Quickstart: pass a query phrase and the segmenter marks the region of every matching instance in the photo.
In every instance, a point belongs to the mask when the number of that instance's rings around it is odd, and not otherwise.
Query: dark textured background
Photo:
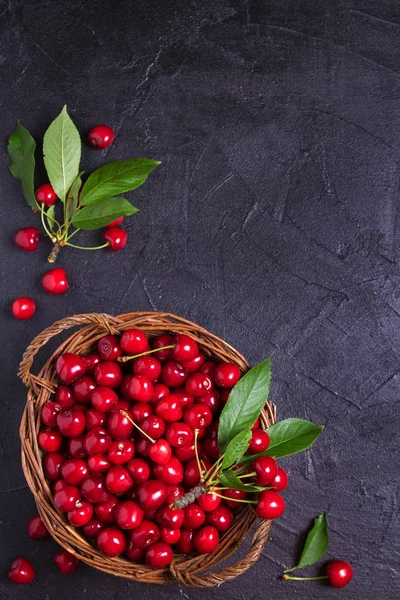
[[[332,598],[393,600],[399,593],[399,428],[400,320],[398,199],[399,195],[400,103],[400,3],[396,0],[344,0],[186,1],[41,1],[4,0],[0,2],[1,130],[0,190],[1,204],[1,457],[1,599],[122,600],[132,597],[195,600],[207,597],[265,600]],[[284,461],[291,475],[286,514],[273,526],[271,539],[257,565],[237,581],[208,592],[134,584],[82,567],[66,579],[57,573],[51,559],[56,549],[54,542],[30,542],[25,525],[36,509],[20,468],[18,428],[26,391],[15,375],[21,355],[31,338],[57,319],[76,312],[105,311],[114,314],[142,309],[167,310],[192,319],[230,342],[255,363],[275,351],[272,396],[281,417],[305,417],[328,427],[312,451]],[[82,133],[100,121],[114,126],[118,140],[103,154],[85,147],[82,164],[89,171],[105,160],[134,156],[156,157],[164,163],[131,198],[142,211],[127,222],[130,243],[121,254],[66,251],[58,262],[67,269],[72,287],[64,297],[46,297],[38,282],[47,268],[45,243],[35,255],[20,252],[11,242],[16,229],[38,221],[23,202],[19,185],[8,175],[5,142],[19,117],[38,140],[65,102]],[[355,579],[346,590],[336,591],[320,583],[283,584],[278,575],[295,560],[300,536],[315,515],[328,508],[331,539],[327,558],[348,559],[355,568]],[[5,579],[11,559],[22,554],[33,559],[39,574],[33,585],[19,589]],[[28,294],[37,299],[37,316],[25,325],[9,315],[13,297]]]

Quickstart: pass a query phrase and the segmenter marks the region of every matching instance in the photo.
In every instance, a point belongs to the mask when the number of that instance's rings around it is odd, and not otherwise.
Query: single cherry
[[[230,508],[224,504],[220,504],[220,505],[210,512],[206,513],[206,522],[216,528],[221,532],[227,531],[230,527],[232,523],[233,519],[233,514]]]
[[[210,512],[214,511],[220,505],[221,501],[220,497],[212,493],[208,493],[200,496],[197,500],[200,507],[206,512]]]
[[[140,549],[144,549],[158,541],[160,537],[160,530],[158,526],[153,522],[149,520],[144,519],[139,526],[134,529],[130,534],[133,547]]]
[[[197,402],[206,406],[214,413],[219,411],[221,407],[221,401],[219,392],[216,390],[211,390],[210,392],[198,398]]]
[[[79,560],[73,555],[64,549],[55,555],[54,560],[59,570],[63,574],[69,574],[75,571],[79,564]]]
[[[204,524],[205,520],[205,513],[203,509],[199,506],[195,504],[191,504],[186,506],[184,510],[184,522],[183,524],[186,529],[198,529]]]
[[[84,442],[84,448],[87,453],[91,456],[102,454],[107,452],[112,442],[112,439],[108,432],[105,428],[101,427],[94,427],[89,430],[85,437]]]
[[[164,384],[160,383],[156,383],[154,386],[154,395],[152,401],[154,403],[156,403],[163,398],[164,398],[170,395],[170,391],[168,387]]]
[[[35,197],[38,203],[43,204],[46,206],[51,206],[55,204],[57,199],[57,196],[52,186],[48,183],[44,183],[36,189],[35,193]]]
[[[36,303],[32,298],[28,297],[19,297],[15,299],[12,305],[12,313],[15,318],[19,320],[27,320],[31,319],[34,315],[36,310]]]
[[[63,455],[59,453],[47,453],[43,460],[43,470],[46,477],[48,479],[51,481],[55,481],[60,477],[60,473],[61,467],[65,459]]]
[[[129,540],[127,546],[125,550],[125,554],[130,561],[135,562],[142,562],[145,557],[145,553],[143,549],[135,548],[131,540]]]
[[[103,529],[98,535],[97,538],[97,544],[100,552],[107,556],[112,558],[118,556],[124,552],[126,545],[126,541],[124,533],[120,529],[116,527],[111,527]]]
[[[158,464],[154,466],[153,471],[154,475],[159,479],[165,483],[169,485],[174,485],[179,484],[183,480],[184,474],[184,470],[182,464],[176,456],[172,456],[168,462],[164,464]]]
[[[179,529],[172,529],[165,526],[161,526],[160,529],[160,537],[161,541],[171,546],[175,544],[179,541],[181,534],[181,530]]]
[[[194,531],[190,530],[182,530],[180,538],[177,543],[176,546],[177,551],[181,554],[192,554],[195,550],[193,541],[194,535]]]
[[[124,388],[124,394],[129,400],[133,400],[146,403],[152,400],[154,393],[154,387],[152,381],[146,377],[142,375],[138,375],[131,377],[125,379],[129,382],[126,388]]]
[[[89,475],[89,471],[88,466],[86,462],[80,458],[70,458],[63,463],[60,470],[61,476],[69,485],[77,485],[81,484],[84,479]]]
[[[197,343],[194,339],[184,334],[177,334],[175,337],[175,346],[172,352],[173,359],[179,362],[191,361],[197,356],[199,352]]]
[[[280,468],[278,468],[277,474],[273,480],[271,484],[271,487],[276,491],[280,491],[284,490],[287,486],[289,481],[289,478],[287,473],[284,469]]]
[[[81,495],[80,491],[77,487],[68,485],[61,489],[54,494],[54,502],[59,509],[65,512],[72,511],[76,507],[76,503],[80,500]]]
[[[184,446],[192,444],[194,440],[194,431],[190,426],[185,423],[179,423],[173,423],[169,424],[166,430],[166,438],[170,445],[174,447]]]
[[[160,525],[168,527],[172,529],[180,529],[183,525],[185,514],[184,510],[168,506],[164,506],[157,510],[156,515],[156,520]]]
[[[156,336],[152,341],[151,345],[152,349],[163,348],[167,346],[173,346],[175,343],[175,338],[171,335],[165,334],[161,334],[163,335]],[[173,356],[173,348],[166,348],[155,353],[156,358],[162,362],[164,362],[168,360],[172,360]]]
[[[134,329],[129,329],[123,332],[120,339],[120,343],[121,347],[125,354],[130,356],[142,353],[149,350],[149,345],[148,340],[146,334],[142,331],[138,329],[132,328]]]
[[[233,510],[236,510],[241,507],[241,500],[247,499],[248,493],[244,491],[234,489],[224,490],[224,495],[226,498],[230,498],[230,500],[225,500],[224,502],[227,506]]]
[[[91,538],[97,537],[98,533],[103,529],[105,528],[105,524],[96,517],[95,517],[91,519],[85,524],[87,525],[83,525],[82,529],[85,536]]]
[[[219,540],[219,535],[218,531],[215,527],[207,525],[201,529],[194,535],[193,539],[193,543],[196,550],[201,554],[206,554],[212,552],[218,546]]]
[[[241,376],[241,372],[239,368],[236,364],[232,363],[221,363],[215,367],[213,373],[213,377],[215,382],[219,387],[228,388],[232,388],[237,382]]]
[[[68,440],[68,445],[69,453],[72,457],[76,458],[80,458],[85,457],[87,453],[86,452],[84,448],[84,440],[85,436],[84,435],[73,438],[72,438]]]
[[[144,433],[154,439],[158,439],[162,437],[164,433],[165,429],[165,424],[162,418],[156,415],[151,415],[145,419],[141,422],[140,426]]]
[[[166,504],[169,504],[168,505],[173,503],[175,499],[182,497],[184,495],[185,491],[182,485],[176,484],[174,485],[167,485],[167,489]]]
[[[249,443],[249,447],[247,453],[250,454],[257,454],[265,451],[269,447],[270,443],[270,439],[269,435],[265,431],[258,429],[252,429],[252,436]]]
[[[164,421],[169,422],[173,422],[181,420],[183,413],[181,404],[179,398],[173,394],[163,398],[157,402],[155,409],[157,415],[159,415]]]
[[[103,361],[116,361],[122,354],[122,350],[118,340],[116,336],[112,335],[107,335],[100,339],[97,343],[97,351]]]
[[[103,235],[103,239],[108,243],[109,247],[112,252],[117,252],[123,249],[126,244],[128,239],[128,235],[126,231],[118,227],[110,228],[104,230]]]
[[[99,355],[95,352],[85,355],[83,355],[82,358],[85,362],[87,367],[87,373],[93,373],[95,366],[101,362],[100,359]]]
[[[105,483],[104,478],[101,474],[93,473],[82,483],[81,487],[82,495],[89,501],[95,503],[104,503],[111,499],[111,494],[107,490]]]
[[[86,364],[84,360],[79,356],[75,354],[69,353],[64,353],[57,358],[56,365],[56,371],[58,376],[64,384],[70,385],[80,377],[85,374],[86,368]]]
[[[159,508],[166,500],[167,491],[165,483],[159,480],[151,479],[139,485],[137,489],[137,497],[141,505],[144,509],[155,510]]]
[[[131,415],[134,422],[139,424],[145,419],[149,417],[154,414],[154,409],[152,404],[148,403],[135,403],[131,410]]]
[[[256,459],[253,463],[253,467],[256,473],[256,480],[258,484],[264,486],[268,486],[272,483],[276,476],[278,472],[278,465],[275,459],[271,457],[267,456],[263,456]]]
[[[89,430],[94,427],[104,427],[107,422],[107,414],[98,411],[94,409],[88,409],[85,414],[86,429]]]
[[[23,250],[30,252],[36,251],[39,246],[40,231],[35,227],[25,227],[17,232],[14,237],[14,242],[16,246]]]
[[[199,353],[191,360],[182,362],[182,364],[189,373],[194,373],[198,371],[204,362],[205,361],[205,357],[203,353]]]
[[[142,521],[144,516],[144,512],[140,505],[136,502],[127,500],[119,503],[115,510],[115,518],[116,522],[121,529],[128,530],[134,529],[139,526]]]
[[[330,585],[335,588],[341,588],[346,586],[351,580],[353,576],[353,570],[351,566],[348,562],[344,561],[333,561],[328,564],[326,571],[329,581]]]
[[[128,462],[126,467],[133,479],[135,484],[138,485],[148,480],[150,476],[150,468],[147,461],[141,458],[135,458]]]
[[[35,541],[43,539],[49,536],[49,533],[46,527],[39,514],[31,519],[28,524],[28,535],[31,539]]]
[[[102,150],[106,148],[111,145],[114,140],[115,134],[112,128],[106,125],[97,125],[90,130],[88,134],[88,140],[91,145],[96,148]]]
[[[111,496],[109,500],[103,503],[99,503],[95,505],[95,513],[98,518],[104,523],[109,525],[115,523],[115,515],[116,509],[119,504],[119,500],[115,496]]]
[[[183,418],[184,422],[188,424],[192,429],[203,429],[207,427],[211,424],[213,418],[211,410],[206,405],[200,404],[195,404],[191,406],[186,408],[184,412]]]
[[[96,388],[96,384],[93,378],[87,375],[85,375],[74,382],[73,387],[73,394],[77,402],[85,404],[89,404],[90,400],[90,396],[91,392]]]
[[[108,457],[112,464],[124,464],[129,462],[134,457],[135,451],[135,447],[133,442],[128,439],[123,440],[116,440],[112,442],[108,450]]]
[[[102,473],[106,472],[111,468],[112,464],[107,455],[103,454],[93,455],[88,458],[88,466],[91,473]]]
[[[186,485],[192,487],[197,486],[200,482],[200,473],[198,464],[196,460],[190,460],[186,465],[184,476],[184,480]],[[212,465],[207,461],[203,459],[202,464],[202,473],[204,474],[207,470],[211,468]]]
[[[190,373],[178,362],[174,361],[167,361],[164,365],[162,371],[161,378],[164,384],[165,384],[169,387],[175,387],[182,386],[186,381]]]
[[[83,500],[79,500],[76,504],[74,509],[66,514],[71,525],[75,527],[82,527],[88,523],[92,519],[93,515],[93,506],[90,502]]]
[[[166,440],[162,439],[158,439],[155,443],[150,446],[149,451],[149,456],[156,464],[161,465],[165,465],[171,460],[172,454],[171,446]]]
[[[59,430],[64,437],[72,438],[80,436],[84,432],[86,422],[84,413],[76,405],[70,409],[63,411],[58,412],[57,417],[57,425]]]
[[[50,294],[54,295],[58,295],[63,294],[68,290],[69,286],[65,269],[61,268],[54,268],[49,271],[43,275],[42,280],[42,286],[44,290]]]
[[[133,480],[128,470],[124,467],[120,465],[114,465],[108,472],[105,479],[107,488],[111,493],[115,494],[119,494],[127,492],[131,488],[133,484]]]
[[[56,429],[49,428],[41,429],[38,435],[38,443],[41,449],[47,452],[52,453],[58,452],[62,445],[63,438],[60,432]]]
[[[182,462],[187,462],[195,458],[196,454],[195,449],[195,445],[193,444],[189,444],[191,445],[188,445],[176,447],[174,449],[175,456]]]
[[[62,385],[57,388],[55,395],[55,400],[64,410],[70,408],[75,404],[76,404],[76,400],[73,395],[71,390],[67,385]]]
[[[170,546],[163,542],[156,542],[147,550],[146,555],[146,564],[153,568],[164,568],[172,562],[173,558],[173,552]]]
[[[50,401],[43,405],[41,412],[41,419],[44,425],[48,427],[56,427],[56,422],[57,414],[62,408],[60,404],[56,402]]]
[[[108,387],[113,389],[117,388],[121,384],[122,378],[122,372],[120,366],[116,362],[110,361],[105,361],[105,362],[97,364],[94,369],[94,377],[96,382],[98,386],[104,387]]]
[[[213,373],[215,369],[216,365],[213,361],[205,361],[201,366],[199,370],[199,372],[206,374],[211,377],[211,380],[213,377]]]
[[[134,427],[130,420],[121,412],[118,410],[114,410],[116,411],[112,411],[108,421],[107,427],[109,432],[113,438],[117,440],[121,440],[129,438],[131,435]]]
[[[133,364],[133,373],[136,375],[142,375],[148,378],[150,381],[155,382],[160,376],[162,369],[162,364],[158,359],[153,356],[149,355],[145,355],[136,359]]]
[[[20,584],[28,584],[32,582],[35,577],[35,572],[34,568],[32,564],[28,559],[22,557],[14,560],[11,565],[8,574],[9,579],[15,583]]]
[[[209,393],[213,388],[213,384],[211,378],[207,375],[200,373],[195,373],[190,376],[186,382],[185,389],[188,394],[196,397],[200,397],[205,395]]]
[[[258,499],[258,503],[256,507],[256,512],[259,517],[265,519],[271,520],[280,517],[283,513],[285,509],[285,501],[276,491],[272,490],[266,490],[259,493]]]
[[[184,386],[180,387],[178,387],[174,389],[173,394],[179,401],[181,406],[183,409],[190,406],[194,404],[194,396],[189,395],[186,391]]]
[[[100,412],[104,413],[110,411],[115,403],[118,401],[118,396],[116,392],[112,389],[105,387],[96,387],[91,391],[90,396],[90,400],[93,408]]]

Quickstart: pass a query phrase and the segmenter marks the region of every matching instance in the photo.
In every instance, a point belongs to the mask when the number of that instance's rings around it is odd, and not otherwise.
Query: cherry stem
[[[252,477],[256,476],[256,472],[250,472],[252,473],[247,473],[246,475],[246,473],[242,475],[238,475],[238,478],[241,479],[245,478]]]
[[[76,234],[80,231],[82,231],[79,228],[74,231],[68,236],[68,234],[65,238],[66,243],[67,242]],[[68,233],[67,231],[66,233]]]
[[[109,246],[109,244],[108,242],[102,245],[95,247],[87,247],[71,244],[73,243],[67,242],[64,244],[66,245],[76,249],[87,250],[97,250],[105,248]]]
[[[258,502],[258,500],[250,500],[242,499],[230,498],[223,495],[219,494],[214,491],[212,493],[217,496],[225,500],[237,502],[242,503],[257,504]]]
[[[120,362],[126,362],[130,360],[135,359],[139,357],[154,353],[162,350],[171,349],[175,347],[175,345],[167,345],[169,346],[165,346],[158,348],[146,351],[135,355],[129,356],[121,356],[116,359]]]
[[[124,410],[120,409],[120,413],[128,419],[142,434],[143,435],[152,443],[156,443],[156,440],[151,437],[140,428],[132,419],[128,413]]]
[[[50,239],[54,239],[54,234],[50,232],[45,223],[44,216],[44,206],[45,205],[41,204],[40,211],[41,215],[41,219],[42,225],[46,233],[50,238]]]
[[[285,573],[282,577],[283,580],[302,581],[311,581],[328,579],[327,575],[311,577],[302,577],[290,576],[286,574]]]
[[[210,485],[215,482],[216,482],[218,478],[217,476],[222,467],[222,462],[225,455],[225,453],[224,453],[205,474],[204,476]],[[208,479],[209,474],[213,471],[212,476]]]
[[[195,428],[194,433],[194,440],[195,456],[197,464],[199,471],[200,479],[200,483],[203,484],[205,479],[204,480],[203,469],[200,460],[198,450],[198,438],[199,430]]]

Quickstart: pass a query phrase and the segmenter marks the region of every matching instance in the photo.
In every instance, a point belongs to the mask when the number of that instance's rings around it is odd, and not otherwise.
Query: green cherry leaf
[[[328,533],[328,526],[326,513],[324,513],[315,518],[313,527],[309,532],[299,561],[297,565],[285,571],[287,573],[296,569],[307,567],[312,565],[322,558],[328,547],[329,540]]]
[[[21,182],[23,195],[28,205],[35,209],[39,208],[35,198],[34,189],[34,180],[35,158],[34,156],[36,145],[35,141],[27,129],[17,120],[17,126],[15,131],[9,138],[7,151],[11,159],[9,169],[12,175]]]
[[[75,179],[68,193],[67,198],[65,204],[65,222],[70,222],[78,207],[79,193],[82,186],[82,178],[83,172],[81,172]]]
[[[229,443],[226,449],[225,453],[221,467],[223,470],[227,469],[233,465],[240,458],[244,455],[248,448],[252,433],[250,429],[238,433]]]
[[[227,470],[221,472],[219,476],[219,483],[228,488],[240,490],[248,492],[248,493],[259,492],[267,488],[258,486],[251,484],[245,483],[235,475],[235,473],[231,470]]]
[[[43,148],[45,166],[51,184],[60,200],[65,203],[68,191],[78,175],[81,152],[81,142],[78,130],[69,116],[67,112],[66,106],[65,106],[60,114],[51,124],[44,135]]]
[[[161,163],[159,161],[143,158],[136,158],[134,159],[120,160],[109,163],[101,167],[91,174],[85,183],[82,190],[80,201],[82,205],[87,205],[95,203],[104,198],[118,195],[135,189],[143,184],[152,170]]]
[[[77,211],[72,218],[71,222],[76,228],[86,230],[94,230],[105,226],[121,216],[129,216],[139,211],[128,201],[121,197],[112,197],[100,200],[93,205],[85,206]]]
[[[50,231],[54,231],[55,225],[54,218],[55,220],[55,205],[51,205],[45,212],[46,220],[49,227]]]
[[[270,386],[271,376],[271,360],[268,359],[251,369],[236,383],[231,392],[228,400],[223,409],[220,417],[218,435],[218,441],[220,452],[225,452],[230,441],[239,433],[244,430],[251,429],[259,415],[267,400]]]

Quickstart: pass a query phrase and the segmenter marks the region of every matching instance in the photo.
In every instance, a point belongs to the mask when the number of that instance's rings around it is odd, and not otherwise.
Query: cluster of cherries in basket
[[[55,505],[65,513],[70,524],[81,528],[85,536],[96,540],[99,551],[110,558],[123,554],[129,559],[156,568],[166,567],[173,559],[173,548],[178,554],[209,553],[217,548],[221,535],[231,527],[235,511],[249,494],[241,490],[229,489],[221,492],[213,487],[184,508],[177,508],[175,501],[203,481],[219,456],[217,436],[219,414],[242,373],[234,363],[217,363],[206,358],[192,338],[184,334],[155,336],[151,341],[139,329],[129,329],[119,337],[108,335],[97,341],[97,352],[88,355],[64,354],[57,359],[56,370],[62,384],[57,388],[54,400],[42,406],[42,426],[38,434],[38,446],[44,451],[43,470],[52,487]],[[284,512],[284,499],[277,493],[288,485],[288,476],[272,457],[260,457],[249,466],[257,484],[272,488],[259,494],[256,510],[259,517],[273,519]],[[269,446],[269,436],[255,422],[248,452],[254,454],[264,451]]]

